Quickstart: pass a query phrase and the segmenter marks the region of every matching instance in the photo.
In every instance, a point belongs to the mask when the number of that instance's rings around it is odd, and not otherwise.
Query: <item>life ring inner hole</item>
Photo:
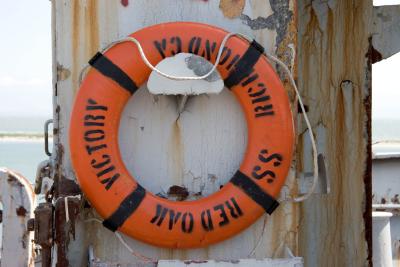
[[[144,84],[128,101],[121,116],[118,141],[123,162],[132,176],[145,188],[155,194],[175,201],[194,200],[208,196],[217,191],[230,179],[239,168],[245,153],[247,142],[247,129],[246,122],[242,108],[233,93],[226,88],[218,95],[202,95],[189,97],[184,110],[179,114],[177,97],[161,95],[156,96],[149,93]]]

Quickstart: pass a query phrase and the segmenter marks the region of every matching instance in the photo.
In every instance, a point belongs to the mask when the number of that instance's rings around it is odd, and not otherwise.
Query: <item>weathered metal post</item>
[[[32,242],[33,236],[27,229],[27,223],[33,214],[33,211],[35,207],[35,196],[32,187],[26,179],[20,175],[8,169],[0,168],[0,201],[3,207],[1,221],[3,230],[2,235],[1,260],[0,265],[6,267],[21,267],[23,266],[34,267],[34,259]]]
[[[203,249],[185,250],[155,248],[126,237],[126,243],[138,253],[156,260],[236,260],[248,258],[273,258],[286,257],[288,249],[296,255],[304,257],[306,266],[363,266],[371,264],[371,234],[370,103],[370,69],[373,58],[373,49],[370,43],[371,31],[372,1],[359,0],[305,1],[286,0],[268,1],[223,0],[219,1],[179,0],[160,1],[152,0],[110,1],[79,0],[74,1],[52,0],[53,11],[54,109],[54,149],[53,154],[54,202],[65,203],[63,198],[80,194],[70,162],[69,139],[69,121],[74,97],[79,87],[79,76],[87,61],[100,49],[112,42],[146,26],[171,21],[193,21],[212,24],[233,32],[240,32],[253,37],[266,48],[267,53],[278,55],[295,73],[313,125],[329,179],[330,191],[318,193],[303,204],[283,203],[273,216],[260,220],[241,234],[227,241]],[[247,140],[245,122],[239,106],[227,90],[216,96],[198,96],[189,100],[184,111],[178,117],[175,98],[170,96],[153,96],[146,90],[139,90],[129,102],[124,111],[120,126],[119,143],[125,164],[147,190],[170,199],[207,196],[226,183],[240,164]],[[93,248],[93,253],[101,266],[113,266],[117,263],[140,263],[113,234],[95,222],[86,220],[96,215],[90,205],[79,206],[79,214],[71,213],[73,224],[68,224],[68,228],[56,228],[56,235],[66,238],[58,241],[57,254],[60,265],[83,266],[86,262],[89,247]],[[305,181],[294,178],[310,172],[310,146],[302,140],[306,128],[302,122],[302,114],[297,114],[297,102],[291,97],[297,130],[296,157],[283,194],[294,196]],[[55,212],[60,215],[65,206],[58,204]],[[289,93],[291,88],[282,72],[282,78]]]
[[[324,154],[330,179],[331,192],[327,195],[316,196],[303,204],[301,208],[301,221],[299,231],[299,253],[305,256],[307,266],[364,266],[372,263],[371,206],[371,67],[373,60],[373,48],[371,44],[371,19],[373,10],[372,1],[303,1],[299,3],[299,83],[309,108],[309,113],[314,127],[320,129],[320,152]],[[300,142],[298,146],[301,152],[302,145]]]
[[[374,266],[379,267],[393,266],[392,261],[392,253],[390,223],[390,217],[392,217],[392,213],[386,212],[373,212],[373,237],[374,241],[373,246],[373,262]]]

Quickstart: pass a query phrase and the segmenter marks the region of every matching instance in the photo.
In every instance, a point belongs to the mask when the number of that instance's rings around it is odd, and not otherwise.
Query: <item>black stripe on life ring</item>
[[[146,195],[146,191],[143,187],[138,184],[136,189],[123,200],[117,210],[108,218],[103,221],[103,226],[114,232],[120,228],[126,220],[133,214],[140,205]]]
[[[230,181],[234,185],[239,188],[246,194],[254,201],[258,204],[270,215],[272,214],[279,205],[279,203],[271,196],[265,192],[255,183],[247,176],[238,170]]]
[[[234,86],[238,84],[247,77],[253,72],[253,68],[261,56],[264,52],[264,48],[260,44],[253,40],[249,46],[247,50],[239,60],[234,66],[228,76],[224,81],[226,87],[230,89]]]
[[[132,94],[136,92],[138,88],[134,81],[121,69],[110,60],[101,53],[97,52],[95,56],[89,61],[89,64],[105,76],[111,79],[117,83],[123,88]]]

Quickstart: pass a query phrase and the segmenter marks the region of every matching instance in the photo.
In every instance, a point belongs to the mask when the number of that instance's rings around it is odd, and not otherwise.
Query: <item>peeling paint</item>
[[[372,5],[363,0],[295,1],[270,0],[265,11],[257,13],[260,17],[252,20],[246,14],[239,19],[228,21],[218,9],[218,1],[209,1],[205,4],[198,1],[177,0],[173,11],[162,1],[138,1],[140,8],[129,6],[117,12],[99,13],[100,22],[114,26],[120,37],[145,26],[166,21],[199,21],[220,26],[227,29],[253,35],[271,51],[273,51],[291,67],[297,67],[293,51],[299,50],[299,87],[309,108],[309,115],[313,126],[324,125],[326,132],[328,171],[332,181],[332,193],[325,196],[315,196],[309,201],[300,205],[285,203],[268,221],[260,245],[256,250],[254,257],[276,257],[282,254],[283,247],[287,245],[297,254],[306,256],[306,266],[368,266],[368,211],[365,207],[369,200],[365,198],[364,187],[369,182],[366,166],[354,164],[354,157],[364,162],[367,123],[366,111],[370,102],[365,89],[366,25],[371,17],[368,13]],[[191,251],[167,250],[149,247],[127,238],[127,242],[140,252],[164,259],[194,259],[200,260],[214,258],[220,259],[243,255],[244,246],[258,242],[253,238],[261,236],[262,222],[256,224],[228,242],[208,248]],[[191,189],[189,182],[181,178],[186,171],[182,146],[187,144],[178,122],[173,131],[166,132],[165,137],[170,144],[159,148],[168,153],[166,160],[160,156],[155,159],[167,161],[168,172],[166,190],[171,185],[182,185]],[[97,227],[84,227],[84,242],[74,245],[79,248],[93,242],[101,259],[112,261],[137,262],[105,229]],[[73,42],[76,46],[72,55],[62,51],[72,46],[69,42],[57,44],[58,58],[71,60],[76,64],[70,68],[73,77],[90,56],[82,47],[90,46],[96,49],[99,42],[91,42],[83,32],[85,26],[83,10],[78,12],[74,20],[79,22],[72,31],[77,35]],[[73,85],[64,85],[60,98],[62,107],[60,128],[63,144],[67,145],[68,116],[73,97],[67,93],[77,89],[75,81]],[[58,25],[62,24],[71,13],[67,1],[58,3]],[[115,36],[105,28],[98,37],[102,44],[108,43]],[[146,118],[134,127],[146,126],[146,134],[157,128]],[[207,177],[206,166],[196,166],[195,176]],[[345,78],[352,81],[352,90],[342,90],[341,83]],[[164,110],[176,102],[161,100],[153,105],[160,106],[165,103]],[[289,182],[288,191],[292,194],[297,193],[294,180]],[[56,31],[57,37],[62,37],[66,34],[61,30],[70,30],[67,26]],[[301,38],[297,46],[297,20],[299,24]],[[87,1],[73,1],[82,9]],[[152,10],[162,10],[161,15],[154,18]],[[63,169],[72,172],[66,158]],[[295,11],[297,3],[302,11],[298,16]],[[303,132],[304,126],[299,120],[299,132]],[[301,164],[303,159],[298,155],[296,164]],[[253,1],[254,8],[259,7],[259,1]],[[208,15],[216,10],[218,14],[214,16]],[[221,160],[221,167],[229,164]],[[121,6],[118,0],[113,6]],[[301,142],[296,148],[302,150]],[[240,14],[237,7],[234,14]],[[161,114],[161,121],[167,117]],[[190,108],[186,114],[192,115]],[[211,190],[205,190],[202,194],[206,194]],[[218,173],[218,182],[222,179]],[[163,180],[156,178],[156,183]],[[236,153],[234,148],[230,153]],[[203,132],[199,132],[203,139]]]
[[[274,15],[271,15],[265,18],[263,17],[257,17],[256,19],[252,19],[247,15],[243,14],[242,13],[241,18],[243,21],[243,23],[250,27],[253,30],[257,30],[264,29],[266,28],[270,30],[274,30],[275,28],[275,20]]]
[[[213,67],[213,65],[204,58],[196,55],[192,55],[185,59],[185,60],[187,67],[192,70],[198,76],[202,76],[208,73]],[[208,76],[203,80],[205,80],[209,82],[213,82],[219,80],[220,76],[217,71],[214,71]]]
[[[57,81],[63,81],[69,78],[71,74],[71,71],[67,68],[66,68],[62,65],[61,64],[57,64]]]
[[[293,72],[295,75],[297,72],[295,59],[297,39],[297,16],[291,9],[289,0],[275,0],[269,2],[273,13],[267,17],[258,17],[255,19],[251,19],[247,14],[242,14],[240,18],[244,24],[248,26],[253,30],[257,31],[258,30],[267,29],[272,31],[276,31],[276,35],[275,44],[276,48],[275,53]],[[278,66],[277,69],[280,76],[286,86],[288,83],[287,79]]]
[[[370,83],[368,70],[369,64],[365,56],[369,50],[370,22],[373,2],[361,0],[311,1],[299,1],[299,77],[299,88],[304,99],[310,107],[309,118],[313,127],[322,123],[326,128],[325,146],[326,150],[327,172],[331,178],[331,191],[327,196],[314,198],[310,201],[304,203],[301,209],[302,218],[299,229],[299,253],[305,257],[305,266],[369,266],[371,252],[369,248],[371,243],[370,234],[370,198],[369,145],[370,117],[369,110],[370,100],[369,95]],[[325,21],[321,22],[320,14],[325,14]],[[305,130],[302,122],[299,126],[299,131]],[[297,160],[302,160],[300,155]],[[317,2],[322,6],[316,6]],[[353,163],[357,158],[357,164]]]
[[[258,30],[266,28],[270,30],[276,30],[277,32],[276,43],[279,44],[283,41],[287,33],[289,23],[291,22],[293,16],[293,12],[289,9],[289,0],[274,0],[269,2],[270,3],[273,14],[265,18],[263,17],[259,17],[255,19],[251,19],[248,15],[242,14],[240,18],[244,24],[248,25],[252,30]]]
[[[238,17],[239,17],[243,10],[245,5],[245,0],[220,0],[219,8],[221,9],[225,17],[232,19]]]
[[[122,128],[126,135],[121,138],[127,143],[131,141],[137,148],[137,135],[151,135],[162,140],[156,140],[156,144],[145,143],[148,149],[129,154],[136,162],[141,161],[143,165],[150,165],[159,172],[161,176],[144,175],[146,167],[135,167],[131,170],[138,180],[152,180],[146,188],[154,192],[161,192],[160,196],[169,198],[167,193],[172,184],[188,188],[188,199],[204,197],[218,190],[221,184],[227,181],[239,166],[245,150],[246,140],[246,127],[240,107],[230,92],[225,90],[218,95],[197,97],[188,101],[185,110],[177,121],[176,102],[175,97],[158,96],[159,101],[154,101],[152,96],[148,96],[148,105],[157,109],[141,108],[140,114],[147,114],[135,120],[129,120],[135,130]],[[265,31],[253,32],[238,19],[228,19],[219,7],[220,1],[201,1],[178,0],[172,5],[168,1],[148,0],[129,1],[130,5],[123,9],[119,1],[98,1],[98,21],[93,21],[93,30],[99,29],[99,43],[103,46],[116,39],[149,25],[170,21],[197,21],[214,25],[233,31],[256,36],[258,40],[270,51],[275,49],[275,32]],[[70,68],[71,76],[67,81],[59,84],[59,92],[56,103],[60,106],[59,140],[65,148],[65,155],[56,159],[59,164],[55,169],[58,179],[70,179],[74,177],[69,161],[68,144],[69,115],[75,91],[79,89],[74,77],[91,56],[86,51],[85,47],[90,46],[96,49],[97,43],[90,43],[86,30],[85,19],[88,0],[70,1],[52,1],[55,6],[56,24],[54,29],[57,40],[64,40],[56,44],[56,61]],[[251,249],[257,242],[263,227],[263,222],[258,222],[242,233],[229,241],[207,248],[192,250],[174,250],[149,247],[126,237],[126,241],[139,252],[157,259],[189,259],[196,260],[245,258]],[[77,241],[70,242],[68,256],[71,265],[80,266],[84,264],[79,260],[85,252],[82,248],[92,243],[95,251],[101,260],[117,263],[139,261],[132,257],[111,233],[96,224],[85,224],[80,220],[82,232]],[[256,251],[254,257],[263,258],[281,255],[281,240],[293,251],[297,250],[296,242],[298,219],[292,203],[282,205],[291,211],[276,213],[273,220],[268,220],[265,237]],[[273,12],[268,4],[259,5],[255,0],[251,8],[264,7],[258,14],[263,17]],[[133,165],[121,146],[122,155],[129,169]],[[235,142],[214,145],[222,136]],[[142,89],[135,94],[134,98],[147,101]],[[240,16],[243,8],[236,6],[234,11]],[[151,153],[151,146],[155,146],[158,154]],[[203,157],[216,159],[212,161],[207,159],[202,161],[196,160]],[[294,55],[289,47],[285,47],[289,54]],[[187,173],[193,171],[193,179]],[[219,126],[221,121],[225,122],[223,127]],[[219,149],[218,145],[223,145],[224,149]],[[195,151],[193,156],[187,151]],[[293,11],[294,1],[290,3]],[[191,185],[193,180],[197,181],[195,185]],[[146,130],[140,131],[141,125]],[[202,145],[195,148],[193,144]],[[149,114],[157,114],[155,118]],[[93,208],[89,213],[95,213]],[[162,111],[158,116],[158,109]],[[170,110],[172,116],[167,115]]]

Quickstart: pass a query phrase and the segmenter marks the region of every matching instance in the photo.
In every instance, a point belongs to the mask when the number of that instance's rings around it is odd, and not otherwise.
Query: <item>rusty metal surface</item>
[[[21,175],[8,169],[0,168],[0,202],[2,205],[2,223],[0,227],[2,227],[1,246],[1,261],[0,265],[6,267],[18,267],[23,266],[34,267],[34,255],[32,243],[33,235],[27,229],[27,222],[33,215],[33,210],[36,204],[36,199],[32,188],[27,179],[26,179]]]
[[[53,208],[52,204],[48,203],[41,203],[35,210],[34,215],[35,213],[34,223],[33,221],[34,227],[34,240],[35,244],[40,245],[41,249],[41,254],[37,257],[40,257],[42,267],[51,267],[51,252],[54,240],[53,233]]]
[[[320,142],[324,144],[323,152],[327,163],[327,173],[330,178],[330,194],[316,196],[304,204],[284,203],[273,216],[267,218],[264,232],[264,218],[239,235],[225,242],[204,249],[186,250],[175,250],[155,248],[127,238],[127,243],[139,253],[155,259],[189,259],[196,260],[282,257],[287,246],[297,255],[305,257],[305,266],[364,266],[369,264],[370,221],[368,191],[370,180],[368,173],[368,146],[370,139],[370,54],[370,19],[372,15],[372,2],[362,0],[298,1],[299,11],[295,0],[261,1],[232,1],[170,0],[166,1],[132,0],[128,1],[53,0],[54,65],[54,137],[56,160],[55,179],[70,180],[73,190],[64,190],[63,183],[56,183],[56,197],[77,193],[74,174],[69,157],[68,141],[69,118],[78,84],[79,74],[84,65],[98,49],[117,39],[146,26],[169,21],[198,21],[253,36],[271,53],[276,54],[296,73],[314,127],[322,130]],[[197,198],[211,194],[227,181],[240,164],[247,140],[245,123],[239,107],[229,92],[223,91],[219,96],[189,98],[187,107],[177,119],[175,97],[154,97],[142,88],[128,104],[121,119],[120,136],[121,153],[127,167],[147,189],[162,196],[172,198]],[[67,256],[71,266],[84,266],[88,246],[92,245],[96,254],[102,261],[119,263],[138,262],[112,234],[96,223],[83,220],[97,215],[89,208],[82,211],[75,225],[75,239],[70,239]],[[300,114],[295,119],[298,126],[297,158],[284,189],[285,194],[296,194],[295,169],[301,172],[309,154],[303,153],[305,129]],[[299,27],[299,42],[297,46],[297,20]],[[252,255],[248,254],[261,240]]]
[[[370,163],[370,136],[370,95],[371,85],[369,45],[372,11],[372,1],[358,0],[338,0],[336,1],[299,1],[299,84],[306,103],[310,108],[308,114],[314,127],[322,127],[326,129],[325,137],[327,170],[331,179],[331,194],[324,196],[315,196],[303,204],[301,210],[301,221],[299,229],[299,254],[305,257],[305,266],[364,266],[371,265],[371,234]],[[298,147],[300,152],[303,145],[299,143]],[[303,161],[298,157],[298,162]]]
[[[58,198],[55,204],[55,213],[54,218],[55,234],[54,241],[56,245],[57,256],[56,263],[56,267],[74,266],[71,265],[67,256],[68,248],[71,239],[75,239],[75,228],[76,218],[79,213],[80,203],[79,199],[75,198]],[[66,209],[66,204],[68,206]],[[68,215],[66,214],[68,211]]]
[[[54,89],[55,115],[54,126],[56,130],[54,140],[59,166],[55,168],[55,198],[63,196],[58,191],[66,187],[58,185],[57,179],[75,180],[69,158],[68,139],[69,118],[75,93],[78,89],[79,74],[84,65],[98,49],[117,39],[146,26],[169,21],[195,21],[207,23],[255,37],[269,52],[278,53],[290,66],[294,65],[294,51],[296,35],[295,18],[295,1],[284,0],[276,1],[246,1],[242,8],[239,1],[204,1],[153,1],[140,0],[121,2],[83,0],[77,1],[53,0],[54,58]],[[121,121],[120,142],[122,156],[129,170],[135,174],[141,184],[148,190],[170,198],[198,198],[215,192],[224,184],[238,167],[244,153],[247,136],[245,123],[240,107],[231,94],[226,90],[217,96],[201,96],[189,100],[178,121],[176,115],[176,98],[162,96],[155,98],[142,88],[128,104]],[[274,216],[267,219],[264,235],[264,217],[237,237],[206,249],[186,250],[175,250],[155,248],[127,238],[127,243],[141,254],[158,259],[192,259],[196,260],[217,259],[245,259],[255,246],[260,243],[251,257],[265,258],[282,256],[286,246],[295,252],[297,248],[296,234],[297,228],[297,207],[290,203],[284,203]],[[85,246],[92,245],[99,258],[105,261],[122,263],[136,261],[114,236],[100,225],[78,220],[76,227],[76,240],[70,240],[68,261],[74,266],[80,266],[85,258]],[[254,20],[258,17],[271,17],[273,24],[253,29],[248,25],[241,14],[245,14],[249,19]],[[285,189],[287,193],[293,192],[294,178],[293,171]],[[132,156],[140,155],[142,151],[146,151],[146,157]],[[148,163],[150,159],[156,159],[156,165]],[[214,114],[220,114],[218,119]]]

